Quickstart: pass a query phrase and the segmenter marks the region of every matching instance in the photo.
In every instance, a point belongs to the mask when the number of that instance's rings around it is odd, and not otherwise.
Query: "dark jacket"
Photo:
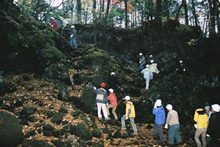
[[[108,103],[108,95],[105,89],[103,88],[98,88],[100,89],[96,89],[93,91],[97,94],[96,99],[96,103],[104,103],[104,104]]]
[[[216,139],[220,139],[220,112],[214,112],[216,113],[212,113],[210,117],[208,126],[207,133],[208,134],[213,138]]]

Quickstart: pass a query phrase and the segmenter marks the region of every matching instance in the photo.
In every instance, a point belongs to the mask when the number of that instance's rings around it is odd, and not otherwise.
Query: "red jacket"
[[[108,100],[110,100],[110,105],[115,106],[117,106],[117,99],[114,93],[112,93],[108,96]]]
[[[52,29],[56,31],[57,29],[58,31],[58,26],[56,21],[53,20],[51,23],[52,27],[53,25]]]

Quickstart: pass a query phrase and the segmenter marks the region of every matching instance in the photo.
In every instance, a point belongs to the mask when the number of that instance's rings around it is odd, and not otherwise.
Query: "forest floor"
[[[36,134],[29,137],[29,139],[44,140],[50,144],[54,146],[54,144],[50,141],[54,140],[58,140],[58,138],[51,136],[46,136],[41,132],[35,131],[40,128],[36,125],[40,123],[49,124],[58,130],[63,128],[65,125],[69,124],[73,125],[79,122],[82,122],[82,120],[73,116],[73,112],[76,111],[73,107],[73,103],[69,102],[65,102],[57,99],[57,93],[54,87],[56,86],[52,83],[50,83],[39,77],[34,76],[34,74],[21,74],[19,75],[9,75],[6,77],[6,81],[12,84],[16,90],[14,93],[7,93],[1,98],[5,100],[4,102],[7,110],[11,111],[19,116],[21,111],[25,108],[34,107],[38,110],[29,117],[33,117],[35,121],[27,121],[27,125],[22,125],[23,129],[23,134],[26,135],[29,131],[34,130]],[[132,135],[132,129],[129,121],[126,121],[127,126],[128,126],[126,131],[121,131],[121,125],[120,121],[116,121],[112,120],[108,121],[102,121],[98,120],[97,116],[94,116],[97,127],[102,130],[102,134],[100,138],[93,137],[90,142],[94,141],[96,142],[102,139],[106,147],[121,146],[131,147],[140,146],[153,146],[157,147],[162,146],[168,146],[168,133],[167,135],[168,130],[164,129],[165,144],[161,145],[158,140],[153,139],[153,124],[136,123],[138,131],[138,136]],[[61,107],[67,108],[68,112],[63,118],[62,122],[67,122],[58,124],[51,122],[51,117],[48,117],[47,111],[58,112]],[[78,89],[82,89],[82,87],[75,87],[73,91],[71,86],[69,86],[70,96],[76,96],[80,97],[83,93]],[[190,140],[185,140],[180,144],[174,146],[184,146],[186,147],[191,146],[195,146],[194,138],[190,138]],[[13,106],[17,99],[21,96],[25,97],[25,101],[22,106],[17,107]],[[114,133],[120,133],[119,137],[115,137],[109,138],[109,134],[105,134],[103,130],[107,128],[112,132],[112,136],[118,136]],[[67,140],[66,136],[61,136],[63,142]],[[80,140],[80,138],[71,134],[66,135],[68,136],[72,136]],[[89,114],[84,113],[88,119],[89,121]],[[123,136],[122,134],[127,134],[131,134]],[[181,137],[181,131],[180,134]]]

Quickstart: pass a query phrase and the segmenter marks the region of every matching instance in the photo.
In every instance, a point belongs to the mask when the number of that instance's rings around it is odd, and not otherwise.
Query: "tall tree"
[[[127,0],[125,0],[125,26],[127,29],[128,25],[128,21],[127,16],[128,18],[127,11],[128,11],[127,6]]]
[[[189,25],[188,16],[188,11],[187,4],[186,0],[183,0],[183,4],[185,13],[185,24],[188,25]]]
[[[161,9],[162,11],[161,6],[161,2],[163,1],[159,0],[156,0],[156,19],[158,23],[161,23],[162,21],[162,17],[161,19],[162,14]]]
[[[208,0],[209,5],[210,17],[210,24],[209,31],[210,37],[213,37],[215,34],[215,14],[216,0]]]
[[[81,0],[77,0],[77,22],[78,24],[81,23]]]
[[[179,14],[181,10],[184,3],[184,0],[182,0],[182,2],[180,6],[176,15],[175,21],[176,19],[176,22],[179,18]]]
[[[192,0],[192,10],[195,21],[195,25],[198,26],[198,22],[196,12],[194,0]]]
[[[104,23],[106,26],[108,17],[109,13],[109,10],[110,0],[108,0],[107,7],[106,15],[105,16],[105,21]]]
[[[170,17],[169,8],[169,0],[164,0],[165,7],[165,11],[167,20],[168,21]]]

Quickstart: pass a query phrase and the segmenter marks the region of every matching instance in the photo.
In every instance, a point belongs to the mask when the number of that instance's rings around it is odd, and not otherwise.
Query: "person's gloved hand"
[[[128,120],[127,116],[125,119],[126,120]]]
[[[208,137],[210,137],[210,135],[208,134],[205,135]]]
[[[163,128],[168,129],[168,124],[165,124],[165,127]]]
[[[154,108],[157,108],[156,102],[155,101]]]
[[[94,87],[94,90],[96,90],[96,87]]]
[[[110,104],[106,103],[106,107],[107,106]]]
[[[73,35],[70,35],[70,37],[73,37]]]

